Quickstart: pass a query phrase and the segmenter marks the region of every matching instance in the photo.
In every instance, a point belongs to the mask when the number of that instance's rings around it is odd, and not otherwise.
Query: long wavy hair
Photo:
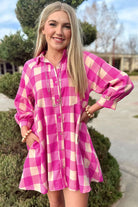
[[[86,73],[84,66],[82,41],[81,28],[78,20],[76,16],[75,11],[72,7],[65,3],[62,3],[57,1],[57,2],[50,4],[44,8],[40,16],[38,27],[36,45],[34,55],[34,57],[38,56],[42,51],[47,50],[47,44],[46,39],[42,32],[44,28],[45,23],[49,15],[57,11],[63,11],[67,13],[70,21],[71,27],[71,39],[67,49],[68,58],[67,63],[67,68],[71,77],[74,87],[75,85],[76,93],[79,93],[80,98],[84,97],[87,86],[87,82]]]

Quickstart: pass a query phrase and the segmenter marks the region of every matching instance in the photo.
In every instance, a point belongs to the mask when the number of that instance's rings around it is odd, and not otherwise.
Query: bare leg
[[[50,207],[65,207],[64,201],[64,197],[62,189],[61,191],[48,191],[48,197],[50,205]]]
[[[65,201],[65,206],[68,207],[87,207],[88,205],[88,201],[89,193],[82,193],[79,191],[72,191],[67,188],[63,190],[64,197]]]

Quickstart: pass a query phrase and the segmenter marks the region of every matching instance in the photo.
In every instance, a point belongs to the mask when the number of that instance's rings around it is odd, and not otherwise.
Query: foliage
[[[0,207],[5,207],[5,202],[7,207],[49,207],[47,196],[34,191],[27,191],[19,190],[18,187],[19,182],[22,171],[24,160],[27,154],[26,146],[20,142],[21,139],[20,130],[14,119],[15,110],[11,110],[6,112],[0,112],[0,163]],[[92,139],[95,148],[100,161],[103,173],[104,179],[103,183],[91,183],[92,190],[89,197],[89,207],[107,207],[114,203],[117,199],[121,197],[121,193],[119,191],[119,186],[120,176],[119,167],[115,159],[109,154],[110,142],[108,138],[99,133],[90,126],[88,129]]]
[[[30,38],[25,38],[24,35],[21,35],[21,32],[18,31],[14,34],[12,34],[9,36],[6,35],[2,41],[1,39],[0,50],[0,56],[2,59],[15,64],[19,66],[24,64],[25,61],[31,58],[32,58],[33,54],[33,50],[34,44],[33,40],[30,40]]]
[[[92,43],[96,38],[96,28],[97,27],[93,26],[87,22],[81,22],[81,25],[83,33],[83,43],[84,45],[88,45]]]
[[[137,118],[138,118],[138,115],[135,115],[132,117]]]
[[[119,190],[120,184],[119,186],[120,178],[121,174],[119,170],[119,166],[115,158],[108,152],[110,148],[111,144],[108,138],[98,132],[94,129],[90,127],[91,128],[88,128],[94,146],[98,157],[100,162],[103,173],[104,182],[102,183],[91,183],[91,186],[92,190],[90,193],[89,203],[88,207],[108,207],[119,199],[122,195],[120,191]]]
[[[133,70],[135,71],[124,71],[130,76],[138,76],[138,70]]]
[[[9,97],[10,98],[15,98],[15,96],[17,92],[18,89],[21,76],[21,74],[17,72],[13,74],[6,73],[5,75],[1,76],[0,81],[0,93],[2,93]]]
[[[120,175],[118,164],[114,157],[113,158],[109,152],[107,155],[107,157],[104,161],[104,167],[108,169],[105,173],[103,170],[103,173],[104,183],[92,183],[91,186],[92,190],[90,193],[88,207],[109,207],[114,203],[120,198],[121,198],[122,194],[119,190],[119,184],[121,173]]]
[[[17,155],[15,154],[21,153],[24,157],[26,152],[24,146],[20,141],[21,139],[20,130],[19,126],[15,123],[14,115],[15,113],[15,109],[13,109],[7,112],[0,112],[0,144],[1,146],[0,151],[4,153],[5,155],[11,153]]]

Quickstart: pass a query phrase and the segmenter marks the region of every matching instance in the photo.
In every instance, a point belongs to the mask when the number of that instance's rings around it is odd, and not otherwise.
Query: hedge
[[[4,75],[0,76],[0,93],[2,93],[9,97],[10,98],[14,99],[18,89],[21,76],[21,73],[16,72],[13,74],[7,73]]]

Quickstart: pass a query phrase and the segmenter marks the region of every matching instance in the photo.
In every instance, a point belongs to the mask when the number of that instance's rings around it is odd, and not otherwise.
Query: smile
[[[59,42],[61,42],[65,40],[63,38],[53,37],[53,39]]]

